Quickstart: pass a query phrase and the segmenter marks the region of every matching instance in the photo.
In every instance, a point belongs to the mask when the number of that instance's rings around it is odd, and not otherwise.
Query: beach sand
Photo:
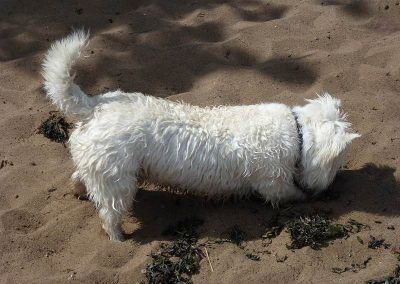
[[[200,273],[192,277],[193,283],[339,283],[361,283],[390,274],[399,262],[389,248],[369,249],[367,245],[370,235],[384,239],[393,246],[400,245],[400,171],[400,8],[399,1],[304,1],[217,0],[213,1],[148,0],[144,1],[50,1],[0,0],[0,203],[0,283],[139,283],[146,280],[143,270],[151,260],[150,253],[159,249],[161,243],[173,239],[160,234],[168,225],[189,216],[196,215],[205,221],[199,229],[199,243],[206,245],[214,271],[210,270],[207,259],[202,259]],[[73,166],[68,150],[63,144],[50,141],[36,130],[54,109],[41,90],[40,63],[51,42],[68,34],[72,27],[90,27],[91,41],[77,67],[77,82],[88,93],[93,95],[119,88],[125,91],[135,91],[202,106],[252,104],[264,102],[279,102],[291,105],[304,104],[304,99],[326,91],[341,99],[354,129],[363,136],[354,142],[345,170],[338,175],[332,187],[337,197],[330,200],[308,201],[293,208],[331,211],[329,217],[335,222],[344,224],[351,218],[371,227],[344,239],[334,240],[326,247],[316,250],[306,247],[292,252],[285,245],[291,242],[285,230],[269,244],[261,238],[270,218],[288,207],[275,209],[258,199],[220,204],[197,197],[176,194],[146,187],[138,193],[131,216],[125,218],[124,228],[130,237],[123,243],[111,243],[102,230],[96,210],[90,202],[78,199],[70,182]],[[234,224],[247,233],[243,250],[232,243],[217,243]],[[367,267],[357,272],[332,273],[332,267],[344,268],[368,259]],[[246,252],[257,253],[261,259],[256,262],[245,257]],[[275,259],[287,255],[287,259],[280,263]],[[356,237],[365,240],[362,245]],[[387,229],[392,224],[395,230]]]

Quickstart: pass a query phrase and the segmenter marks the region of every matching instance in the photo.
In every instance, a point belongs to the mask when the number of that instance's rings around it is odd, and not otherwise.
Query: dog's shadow
[[[222,202],[208,201],[201,197],[173,193],[165,191],[153,191],[141,190],[137,195],[131,222],[136,222],[135,228],[126,237],[140,243],[147,243],[156,240],[166,240],[170,238],[162,234],[167,226],[183,219],[194,216],[204,220],[204,225],[199,228],[199,232],[202,237],[219,238],[226,238],[230,229],[235,225],[239,226],[246,234],[247,240],[260,239],[265,232],[267,226],[277,215],[288,211],[309,213],[330,211],[329,217],[336,219],[350,212],[366,212],[381,216],[400,216],[400,189],[399,184],[394,175],[395,169],[387,166],[380,166],[373,164],[368,164],[357,170],[345,170],[339,173],[331,188],[324,194],[314,199],[304,202],[280,207],[274,209],[268,204],[257,198],[252,198],[247,200]]]

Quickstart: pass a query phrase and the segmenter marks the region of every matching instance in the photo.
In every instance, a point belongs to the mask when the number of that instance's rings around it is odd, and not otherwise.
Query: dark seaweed
[[[368,243],[368,248],[374,249],[381,248],[379,247],[384,246],[384,248],[386,248],[390,247],[390,244],[385,243],[385,240],[383,239],[376,239],[374,236],[370,235],[370,239]]]
[[[189,218],[169,226],[162,233],[169,235],[178,236],[178,238],[170,244],[162,244],[159,251],[151,254],[152,262],[146,266],[146,277],[149,283],[153,284],[158,283],[174,283],[192,283],[191,276],[198,273],[200,269],[200,262],[203,257],[203,254],[197,244],[198,238],[198,233],[196,232],[196,228],[203,224],[203,220],[196,218]]]
[[[277,237],[281,233],[284,228],[285,224],[277,219],[274,219],[266,229],[264,234],[262,236],[263,239],[272,239]]]
[[[254,261],[260,261],[260,257],[257,255],[250,253],[246,253],[246,257]]]
[[[355,272],[355,273],[361,271],[359,270],[364,269],[368,266],[367,265],[372,258],[370,257],[367,258],[367,259],[362,262],[364,263],[358,264],[351,264],[351,267],[349,267],[339,268],[335,267],[330,270],[334,273],[340,274],[348,271]]]
[[[367,225],[361,223],[353,219],[349,219],[347,222],[346,227],[347,230],[352,233],[356,233],[360,232],[363,229],[369,229],[371,228]]]
[[[400,284],[400,265],[397,265],[395,269],[392,274],[393,275],[388,276],[378,279],[369,280],[365,283],[370,284]]]
[[[52,113],[48,119],[43,122],[39,128],[39,132],[41,133],[47,138],[53,141],[60,143],[64,143],[68,140],[69,136],[69,129],[71,128],[71,124],[67,123],[64,117],[57,113]]]
[[[318,249],[326,245],[328,241],[338,238],[344,237],[348,235],[348,231],[343,225],[337,224],[333,224],[328,218],[317,215],[308,217],[301,217],[290,220],[286,223],[286,227],[291,237],[292,242],[290,246],[287,246],[291,249],[299,249],[306,246],[309,246],[314,249]]]

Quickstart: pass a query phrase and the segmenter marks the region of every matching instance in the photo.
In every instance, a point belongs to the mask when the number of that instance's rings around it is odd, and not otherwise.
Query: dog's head
[[[351,124],[346,121],[346,115],[340,111],[341,101],[326,93],[322,96],[318,96],[318,98],[313,100],[307,100],[308,104],[304,106],[297,106],[292,109],[296,114],[301,128],[303,143],[301,153],[301,171],[299,174],[299,182],[306,188],[310,189],[312,193],[316,194],[326,189],[332,182],[335,177],[338,170],[344,165],[346,155],[353,139],[361,136],[356,133],[352,133],[350,128]]]

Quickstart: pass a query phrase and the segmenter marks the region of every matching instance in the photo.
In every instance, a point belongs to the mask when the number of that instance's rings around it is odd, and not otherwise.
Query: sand
[[[200,273],[192,278],[194,283],[348,283],[362,283],[369,279],[388,275],[399,262],[389,248],[368,249],[367,242],[370,235],[383,238],[393,246],[400,244],[400,194],[399,190],[400,130],[400,6],[398,0],[390,1],[264,1],[254,0],[232,1],[181,1],[177,0],[117,1],[4,1],[0,2],[0,160],[4,161],[0,170],[0,283],[139,283],[146,280],[142,272],[150,260],[149,254],[159,248],[161,242],[172,240],[160,234],[167,225],[190,215],[197,215],[205,221],[199,230],[201,243],[206,245],[214,269],[212,273],[206,259],[202,260]],[[40,62],[51,42],[69,33],[72,26],[91,28],[92,39],[77,69],[77,81],[90,95],[119,88],[204,106],[226,104],[234,105],[276,101],[292,105],[303,104],[305,98],[313,98],[316,92],[328,91],[341,99],[355,130],[363,135],[354,144],[345,170],[339,174],[333,186],[337,199],[312,201],[293,207],[317,210],[329,209],[332,220],[344,224],[350,217],[371,227],[344,239],[336,240],[320,250],[308,248],[292,251],[285,247],[290,241],[287,232],[283,232],[269,244],[262,239],[266,225],[273,215],[287,207],[274,210],[260,200],[228,202],[222,205],[198,198],[145,188],[139,192],[132,215],[126,218],[124,226],[129,239],[122,243],[111,243],[103,232],[96,211],[90,202],[77,199],[69,180],[73,167],[67,148],[59,143],[51,142],[36,130],[55,108],[48,101],[41,90]],[[215,244],[215,240],[226,237],[226,232],[234,225],[240,226],[247,234],[244,250],[230,243]],[[365,270],[336,274],[332,272],[331,267],[344,267],[363,262],[367,257],[372,257]],[[249,251],[259,253],[261,261],[250,260],[244,254]],[[277,263],[276,258],[285,255],[287,260]],[[357,235],[364,240],[364,245],[357,242]],[[386,229],[391,224],[396,230]]]

